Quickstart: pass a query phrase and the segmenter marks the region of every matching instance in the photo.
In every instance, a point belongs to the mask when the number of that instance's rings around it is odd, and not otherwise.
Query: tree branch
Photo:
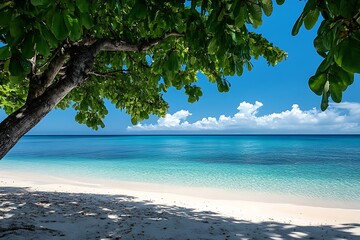
[[[184,34],[175,32],[170,32],[161,37],[146,41],[137,43],[135,44],[120,40],[112,40],[108,39],[102,40],[100,44],[101,46],[101,51],[117,51],[134,52],[138,52],[151,49],[151,48],[155,46],[165,39],[173,36],[177,37],[181,37],[185,35]]]
[[[119,69],[121,70],[117,70],[106,72],[102,72],[92,71],[88,72],[88,74],[101,77],[116,77],[116,75],[114,74],[118,73],[125,74],[129,72],[129,70],[123,69]]]
[[[28,91],[27,102],[43,94],[48,87],[52,84],[54,79],[59,73],[61,69],[70,55],[71,47],[61,46],[56,52],[48,65],[46,70],[40,75],[36,75],[30,78],[29,93]],[[181,37],[185,35],[175,32],[170,32],[161,37],[141,42],[135,44],[120,40],[114,40],[108,39],[98,40],[92,43],[88,50],[90,54],[94,57],[101,51],[123,51],[138,52],[150,49],[158,44],[165,39],[171,37]],[[78,46],[73,46],[73,48],[80,47]],[[95,75],[94,71],[92,74]],[[98,75],[101,73],[97,73]]]
[[[44,93],[44,92],[52,83],[56,76],[59,72],[70,55],[69,50],[70,49],[67,49],[62,46],[56,52],[48,65],[46,70],[40,75],[34,75],[34,76],[30,78],[30,82],[28,95],[26,100],[27,102],[39,96]]]

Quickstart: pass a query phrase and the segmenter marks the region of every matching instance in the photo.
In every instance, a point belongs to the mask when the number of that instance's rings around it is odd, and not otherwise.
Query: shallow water
[[[0,163],[0,168],[6,170],[16,170],[34,173],[50,174],[62,177],[80,177],[119,180],[187,186],[206,187],[226,189],[233,191],[242,191],[265,192],[305,197],[311,199],[323,199],[360,201],[360,136],[26,136],[18,144]]]

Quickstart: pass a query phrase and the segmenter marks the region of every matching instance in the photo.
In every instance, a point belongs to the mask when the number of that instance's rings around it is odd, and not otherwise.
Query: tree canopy
[[[108,114],[103,99],[109,99],[118,109],[124,109],[129,113],[134,124],[154,114],[162,116],[167,112],[168,105],[161,96],[172,86],[179,90],[183,89],[188,96],[189,103],[197,101],[202,95],[201,88],[196,85],[197,75],[201,71],[211,82],[216,84],[220,92],[229,91],[229,84],[225,77],[235,75],[241,76],[244,68],[251,70],[253,60],[263,56],[269,65],[275,65],[287,57],[286,53],[274,45],[261,35],[249,29],[255,29],[262,24],[262,15],[271,16],[273,9],[273,0],[194,0],[190,1],[180,0],[113,0],[109,1],[87,0],[11,0],[0,3],[0,41],[4,44],[0,49],[0,106],[10,115],[0,126],[0,140],[15,142],[54,107],[65,108],[72,107],[77,110],[76,121],[93,128],[104,127],[103,118]],[[354,73],[360,73],[360,0],[307,0],[304,10],[295,24],[291,34],[296,35],[303,23],[307,29],[312,28],[319,19],[322,21],[314,42],[315,49],[324,59],[314,76],[309,79],[309,87],[317,94],[322,96],[321,109],[326,110],[330,96],[335,102],[340,102],[344,90],[353,82]],[[285,0],[276,0],[277,4],[283,4]],[[13,130],[9,131],[10,127],[18,126]]]
[[[286,57],[286,53],[274,46],[259,34],[248,31],[245,21],[251,23],[256,27],[261,24],[262,10],[269,16],[272,10],[272,1],[236,1],[236,4],[226,1],[192,1],[188,7],[184,1],[157,1],[133,0],[120,1],[62,0],[34,0],[30,1],[9,1],[1,6],[0,21],[2,41],[6,45],[0,49],[0,59],[4,61],[1,71],[1,86],[2,96],[0,104],[8,114],[22,106],[31,90],[31,78],[42,75],[59,55],[71,51],[72,47],[88,46],[99,40],[112,42],[105,50],[99,53],[91,71],[87,73],[89,79],[79,87],[75,89],[57,105],[61,108],[72,107],[77,110],[76,120],[96,129],[103,124],[102,119],[107,113],[104,103],[105,98],[110,100],[118,108],[125,109],[132,117],[133,123],[146,118],[151,114],[164,115],[169,107],[160,94],[172,86],[178,89],[184,88],[190,103],[198,100],[202,93],[200,88],[195,84],[199,70],[218,86],[219,91],[228,91],[230,85],[224,76],[242,74],[244,66],[251,69],[251,57],[265,56],[269,64],[274,65]],[[60,70],[52,82],[60,81],[64,76]],[[124,45],[128,49],[117,49],[116,40],[120,46]]]

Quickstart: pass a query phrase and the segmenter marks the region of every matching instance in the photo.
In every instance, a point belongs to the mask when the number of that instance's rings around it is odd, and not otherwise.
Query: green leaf
[[[46,25],[42,25],[40,29],[41,35],[43,38],[44,40],[45,38],[51,48],[56,48],[58,45],[58,41],[52,32],[48,29]]]
[[[167,67],[170,71],[174,72],[178,70],[180,66],[177,54],[174,52],[172,52],[169,56],[167,63]]]
[[[76,2],[77,6],[80,11],[80,12],[85,13],[89,11],[89,9],[90,1],[88,0],[76,0]]]
[[[315,9],[316,10],[310,10],[306,15],[304,19],[304,24],[306,29],[310,30],[314,26],[317,21],[320,14],[319,10]]]
[[[78,113],[77,113],[75,117],[75,120],[80,123],[83,123],[84,119],[82,114]]]
[[[30,73],[31,72],[31,68],[32,66],[30,62],[29,60],[28,62],[28,60],[21,57],[20,59],[20,63],[23,70],[23,73],[26,75]]]
[[[340,103],[342,99],[342,89],[340,84],[334,79],[335,80],[330,81],[330,94],[333,101],[337,103]]]
[[[326,32],[322,38],[322,43],[324,47],[326,50],[327,51],[331,51],[329,50],[333,49],[334,35],[334,30],[330,30]]]
[[[138,121],[137,122],[137,118],[133,117],[131,119],[131,123],[134,125],[136,125]]]
[[[298,34],[300,28],[303,23],[303,19],[304,17],[303,13],[302,13],[295,23],[292,29],[292,35],[294,36]]]
[[[72,0],[62,0],[62,3],[63,1],[66,5],[65,4],[66,8],[63,9],[63,11],[74,12],[75,10],[75,4],[77,3],[73,3],[76,1]],[[90,1],[92,0],[88,0]]]
[[[52,1],[53,0],[31,0],[31,4],[35,6],[42,6],[50,4]]]
[[[223,9],[221,10],[219,15],[218,16],[217,21],[221,22],[223,19],[225,15],[225,8],[221,8]]]
[[[18,76],[11,76],[13,75],[9,76],[10,83],[11,82],[15,84],[20,84],[25,78],[26,77],[22,75]]]
[[[41,35],[37,35],[35,39],[36,43],[36,47],[37,51],[41,54],[46,58],[48,55],[49,57],[50,52],[50,48],[47,42]]]
[[[134,18],[142,19],[146,18],[146,17],[148,13],[146,3],[142,0],[137,0],[135,4],[131,10],[130,15],[131,16],[136,17]]]
[[[241,6],[241,1],[237,1],[239,2],[238,5],[240,6],[238,14],[236,16],[235,21],[235,25],[240,28],[244,25],[248,14],[247,7],[245,6]]]
[[[72,41],[76,41],[80,39],[82,35],[83,32],[78,20],[79,19],[75,19],[73,23],[73,24],[70,34],[70,38]]]
[[[21,49],[22,53],[25,58],[29,59],[33,57],[34,57],[35,53],[34,44],[34,38],[32,34],[26,38],[25,39],[22,45]]]
[[[336,63],[345,70],[351,73],[360,73],[360,66],[359,62],[360,56],[360,41],[354,38],[350,37],[349,37],[345,39],[335,48],[334,54],[334,58]]]
[[[309,86],[312,91],[316,94],[319,95],[321,95],[324,89],[324,86],[327,80],[326,78],[326,74],[319,74],[321,75],[316,75],[311,77],[309,80]]]
[[[345,0],[341,1],[340,2],[340,15],[343,17],[347,18],[351,18],[359,11],[359,7],[357,5],[359,1],[357,0],[349,0],[343,1]]]
[[[197,59],[193,56],[190,58],[190,64],[193,65],[195,64]]]
[[[45,14],[44,18],[44,22],[42,22],[42,25],[46,25],[49,30],[50,30],[52,25],[54,14],[59,11],[60,11],[59,9],[53,6],[52,8],[48,8],[48,10]]]
[[[252,62],[247,61],[246,63],[248,71],[250,71],[254,68],[253,67],[251,63]]]
[[[1,11],[0,14],[0,26],[6,27],[10,25],[9,24],[13,21],[9,21],[9,18],[10,20],[12,16],[12,12],[8,11]]]
[[[217,81],[217,85],[219,93],[220,92],[228,92],[230,88],[229,84],[225,79],[221,79],[220,77],[215,81]]]
[[[264,12],[266,16],[270,16],[271,15],[273,11],[273,7],[272,0],[264,0],[260,1],[262,2],[262,7]]]
[[[285,1],[286,0],[276,0],[276,1],[278,5],[282,5]]]
[[[348,86],[352,84],[354,80],[354,73],[350,73],[344,70],[340,67],[335,64],[333,64],[327,76],[329,76],[330,84],[330,86],[332,86],[336,85],[335,88],[339,88],[340,89],[339,90],[344,91],[346,90]],[[339,99],[340,94],[338,93],[333,93],[336,94],[335,98]],[[332,89],[334,91],[339,89]],[[332,99],[335,101],[337,100]],[[332,95],[334,94],[332,93],[331,93]]]
[[[243,65],[241,64],[236,64],[236,72],[238,76],[241,76],[243,73]]]
[[[7,59],[4,64],[4,70],[7,72],[9,72],[10,59]]]
[[[345,91],[347,87],[353,83],[354,81],[354,73],[351,73],[346,71],[339,67],[337,67],[335,73],[335,74],[338,79],[338,81],[340,81],[344,87],[342,90]]]
[[[232,76],[235,74],[236,68],[235,63],[232,58],[229,58],[227,62],[227,65],[228,67],[224,69],[228,70],[229,74],[226,74]]]
[[[94,26],[93,20],[90,14],[86,13],[81,13],[80,16],[81,22],[87,30],[88,29],[89,29],[93,27],[93,24]]]
[[[318,68],[316,72],[316,75],[323,73],[327,71],[328,71],[329,67],[334,64],[333,54],[330,54],[325,57],[325,58],[321,63]]]
[[[10,59],[9,70],[12,76],[16,76],[23,75],[23,70],[21,66],[17,57],[13,57]]]
[[[307,2],[304,8],[303,12],[304,16],[308,14],[311,10],[315,10],[316,9],[317,1],[318,0],[307,0]]]
[[[10,60],[9,66],[9,70],[12,76],[23,76],[25,75],[24,70],[20,61],[19,55],[17,54],[13,56],[12,56]]]
[[[74,18],[72,18],[69,14],[65,14],[64,16],[65,24],[67,28],[70,32],[69,36],[72,41],[76,41],[79,40],[82,34],[82,30],[79,23],[78,19]]]
[[[261,8],[258,4],[254,3],[249,3],[248,5],[248,9],[251,16],[254,21],[253,26],[256,27],[262,24],[262,13]]]
[[[24,23],[20,17],[17,17],[11,21],[10,24],[9,29],[10,27],[10,35],[14,38],[20,38],[24,33],[24,28],[25,24]]]
[[[210,42],[208,46],[208,52],[211,54],[215,54],[217,51],[219,46],[218,46],[216,38],[213,38]]]
[[[5,60],[9,59],[11,55],[10,52],[10,47],[11,46],[8,45],[0,47],[0,60]]]
[[[319,35],[315,38],[313,43],[316,50],[319,55],[323,57],[326,57],[326,53],[328,50],[324,45],[324,40],[325,40],[323,35]]]
[[[237,43],[238,41],[237,36],[235,32],[231,32],[231,34],[230,34],[232,39],[234,43]]]
[[[61,12],[56,12],[53,17],[53,19],[51,29],[52,32],[57,39],[62,41],[66,39],[69,33],[69,31],[67,27],[66,26],[63,15]]]

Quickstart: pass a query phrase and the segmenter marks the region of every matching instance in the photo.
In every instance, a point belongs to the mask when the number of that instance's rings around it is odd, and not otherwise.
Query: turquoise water
[[[18,144],[0,163],[0,168],[6,170],[15,170],[51,174],[63,177],[77,176],[126,181],[146,182],[187,186],[212,187],[237,191],[270,192],[312,198],[360,201],[360,136],[26,136]]]

